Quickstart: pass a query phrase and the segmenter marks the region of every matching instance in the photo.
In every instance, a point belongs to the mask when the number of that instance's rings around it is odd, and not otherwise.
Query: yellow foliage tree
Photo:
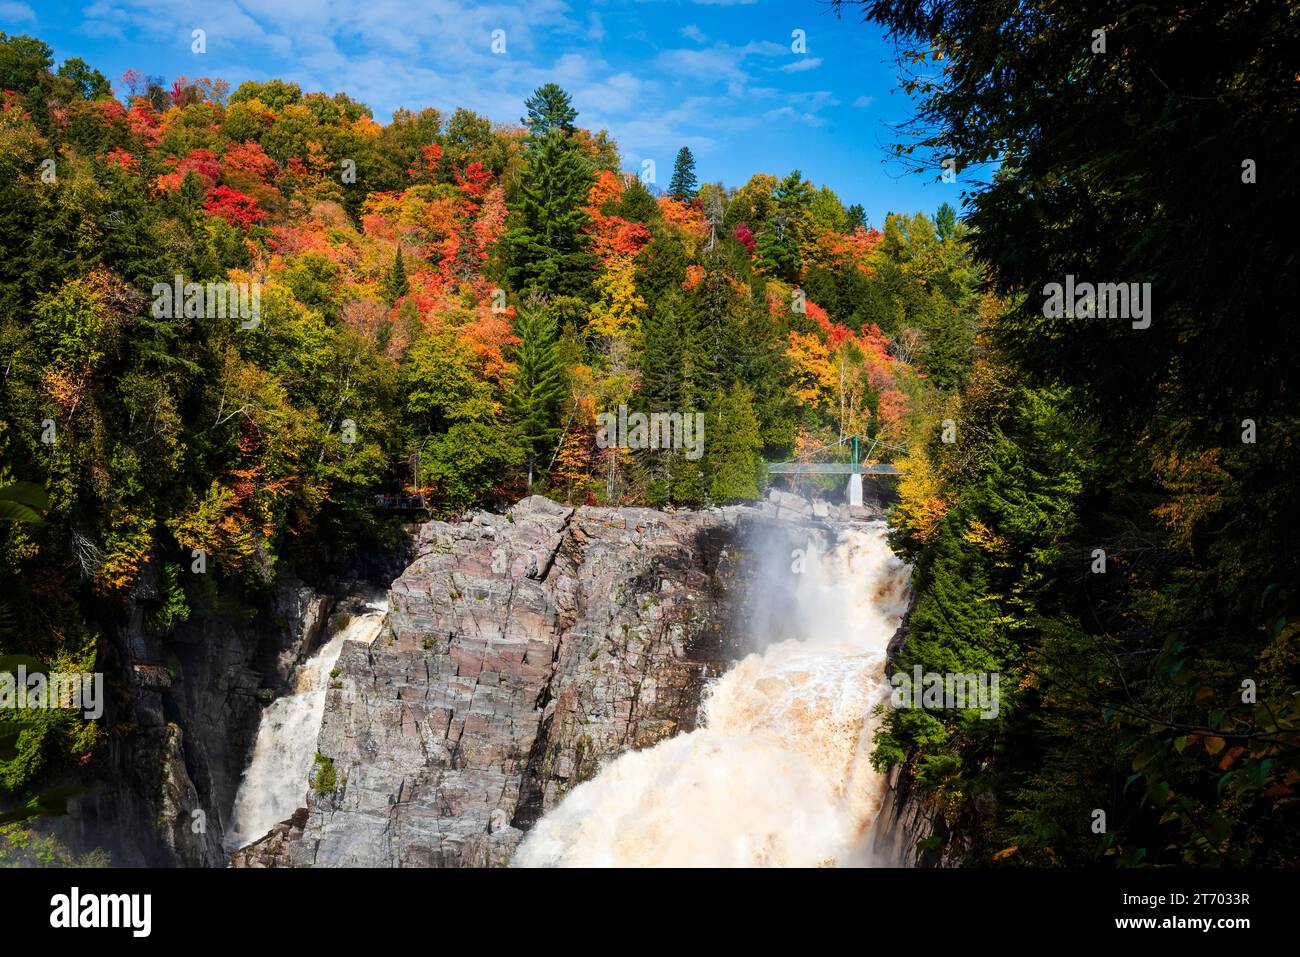
[[[646,302],[636,291],[634,266],[630,257],[616,262],[596,280],[595,287],[601,298],[591,307],[587,330],[593,335],[608,340],[620,340],[630,343],[639,339],[641,328],[640,317],[646,306]]]
[[[819,406],[828,401],[837,384],[837,374],[826,345],[817,335],[801,333],[793,330],[789,334],[789,345],[785,354],[791,360],[794,383],[791,394],[804,406]]]

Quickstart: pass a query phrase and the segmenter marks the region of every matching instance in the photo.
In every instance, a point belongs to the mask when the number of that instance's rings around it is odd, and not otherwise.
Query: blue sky
[[[499,121],[518,122],[527,93],[544,82],[555,81],[572,93],[582,126],[608,129],[620,145],[626,169],[641,170],[643,159],[655,160],[658,185],[666,186],[678,147],[691,146],[701,180],[739,186],[756,171],[780,175],[798,167],[812,181],[832,187],[845,203],[861,202],[872,225],[880,226],[887,211],[932,211],[945,199],[958,207],[961,186],[937,183],[937,175],[909,174],[885,158],[884,146],[896,138],[890,127],[910,116],[911,103],[898,86],[890,47],[878,30],[849,13],[837,20],[821,0],[533,0],[523,3],[476,3],[448,0],[0,0],[0,31],[37,35],[52,46],[57,60],[79,55],[116,81],[128,67],[163,76],[219,76],[232,83],[281,77],[309,90],[344,91],[366,103],[384,123],[395,107],[468,107]],[[191,53],[191,30],[206,30],[207,53]],[[492,31],[504,30],[506,53],[492,53]],[[794,51],[796,30],[803,31],[805,52]]]

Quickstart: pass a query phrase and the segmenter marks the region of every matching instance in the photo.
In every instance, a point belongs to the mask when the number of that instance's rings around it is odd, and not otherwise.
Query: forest
[[[611,134],[585,129],[568,93],[553,83],[535,89],[516,125],[457,110],[397,111],[386,125],[345,93],[306,92],[293,83],[104,74],[30,36],[0,34],[0,244],[0,650],[61,671],[93,670],[128,606],[158,632],[215,609],[253,615],[279,574],[319,575],[354,550],[399,534],[375,496],[415,493],[436,517],[540,494],[570,503],[696,507],[756,500],[771,483],[765,466],[856,436],[898,448],[898,501],[890,515],[893,547],[914,565],[915,602],[898,668],[1002,673],[999,713],[890,711],[871,760],[909,777],[943,826],[926,847],[953,863],[1014,866],[1293,865],[1300,861],[1300,632],[1297,627],[1295,327],[1283,309],[1296,301],[1294,160],[1280,145],[1296,141],[1295,18],[1277,3],[1092,10],[1045,2],[1014,16],[985,1],[833,3],[842,19],[866,18],[889,31],[920,107],[896,158],[935,178],[954,159],[960,186],[933,213],[896,211],[877,224],[796,170],[758,171],[744,184],[702,183],[684,146],[665,187],[624,171]],[[56,809],[78,768],[94,765],[113,729],[56,711],[0,727],[0,793],[17,816]],[[1149,326],[1044,310],[1043,289],[1070,276],[1151,285]],[[603,447],[597,417],[618,409],[704,415],[702,453]],[[255,290],[255,317],[164,296],[176,282]],[[1095,25],[1105,26],[1108,55],[1089,48]],[[987,184],[957,197],[991,163]]]

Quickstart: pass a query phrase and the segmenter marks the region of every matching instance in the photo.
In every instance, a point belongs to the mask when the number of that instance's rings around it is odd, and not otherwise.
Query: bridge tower
[[[849,505],[853,507],[861,507],[863,503],[863,485],[862,474],[859,468],[859,458],[858,437],[856,433],[852,438],[852,470],[849,477],[848,492]]]

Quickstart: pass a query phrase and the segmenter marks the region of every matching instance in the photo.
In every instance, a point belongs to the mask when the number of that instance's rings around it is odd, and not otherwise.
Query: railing
[[[770,464],[767,470],[771,474],[818,475],[835,475],[856,474],[886,476],[898,476],[902,474],[901,470],[891,464],[885,463],[866,464],[862,463],[819,463],[794,461]]]
[[[770,474],[801,475],[848,475],[857,474],[881,476],[898,476],[903,474],[901,470],[889,463],[869,463],[859,460],[859,435],[850,435],[842,438],[832,444],[810,451],[796,460],[768,465],[767,469]],[[852,457],[850,462],[814,462],[809,460],[815,455],[845,445],[851,445]],[[877,439],[871,441],[871,446],[862,458],[867,460],[878,447],[905,452],[907,447],[882,442]]]
[[[428,508],[424,493],[384,493],[373,496],[372,508],[387,510],[424,510]]]

